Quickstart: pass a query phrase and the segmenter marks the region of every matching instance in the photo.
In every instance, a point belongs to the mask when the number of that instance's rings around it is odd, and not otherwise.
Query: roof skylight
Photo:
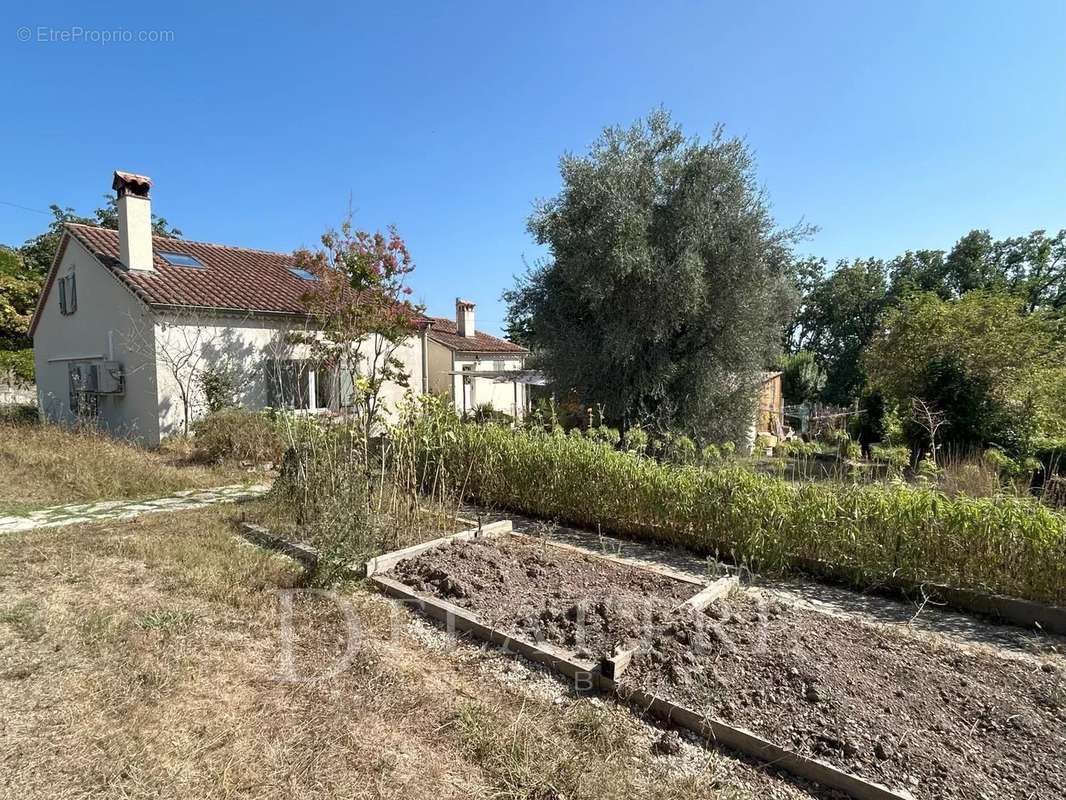
[[[168,252],[160,252],[159,255],[169,264],[175,266],[204,269],[206,267],[199,260],[192,256],[183,254]]]
[[[289,268],[289,270],[292,274],[304,280],[312,281],[316,281],[319,279],[313,273],[308,270],[301,268],[295,268]]]

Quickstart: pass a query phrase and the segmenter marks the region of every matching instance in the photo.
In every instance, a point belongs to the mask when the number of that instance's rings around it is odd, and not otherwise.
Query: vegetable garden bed
[[[736,723],[803,755],[819,758],[866,779],[911,790],[918,798],[1057,797],[1066,782],[1066,683],[1058,666],[1010,660],[949,646],[738,593],[697,612],[679,613],[637,649],[620,679],[621,689],[653,694],[705,716]]]

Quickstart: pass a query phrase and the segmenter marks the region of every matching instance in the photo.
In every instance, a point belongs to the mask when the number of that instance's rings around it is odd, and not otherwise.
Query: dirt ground
[[[665,755],[655,746],[663,731],[643,724],[622,704],[578,696],[520,659],[463,643],[456,647],[404,609],[357,585],[326,596],[307,592],[293,597],[294,674],[306,680],[286,680],[278,589],[299,588],[305,578],[295,564],[245,543],[233,534],[233,509],[217,508],[0,537],[0,798],[63,800],[78,798],[338,798],[604,800],[619,798],[738,800],[812,797],[811,791],[768,770],[682,740]],[[333,671],[352,640],[357,644],[344,669]]]
[[[578,657],[597,660],[612,655],[617,647],[634,647],[648,631],[662,625],[675,607],[698,592],[700,587],[641,570],[523,540],[504,538],[452,543],[397,564],[392,576],[415,589],[476,612],[479,617],[494,626],[539,641],[547,641],[574,651]]]
[[[1038,665],[933,642],[928,639],[805,610],[739,592],[701,612],[680,614],[641,647],[622,681],[753,731],[778,743],[827,760],[863,777],[928,798],[1061,798],[1066,777],[1066,676],[1053,661]]]

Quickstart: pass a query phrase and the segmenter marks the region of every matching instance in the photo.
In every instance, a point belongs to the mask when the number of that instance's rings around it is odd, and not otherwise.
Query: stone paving
[[[227,503],[258,497],[266,493],[270,487],[264,484],[242,485],[238,484],[208,489],[193,489],[180,491],[170,496],[144,500],[109,500],[52,507],[32,512],[24,516],[0,516],[0,534],[21,532],[42,528],[53,528],[99,521],[129,519],[143,514],[196,509],[220,503]]]

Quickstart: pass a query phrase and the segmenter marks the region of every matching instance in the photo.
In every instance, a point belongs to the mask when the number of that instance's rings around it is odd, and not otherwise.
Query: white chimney
[[[456,307],[456,324],[459,335],[470,338],[475,337],[475,304],[469,301],[457,298],[455,303]]]
[[[118,221],[120,260],[129,270],[153,271],[151,207],[149,197],[151,179],[145,176],[119,171],[114,171],[113,188],[117,193]]]

